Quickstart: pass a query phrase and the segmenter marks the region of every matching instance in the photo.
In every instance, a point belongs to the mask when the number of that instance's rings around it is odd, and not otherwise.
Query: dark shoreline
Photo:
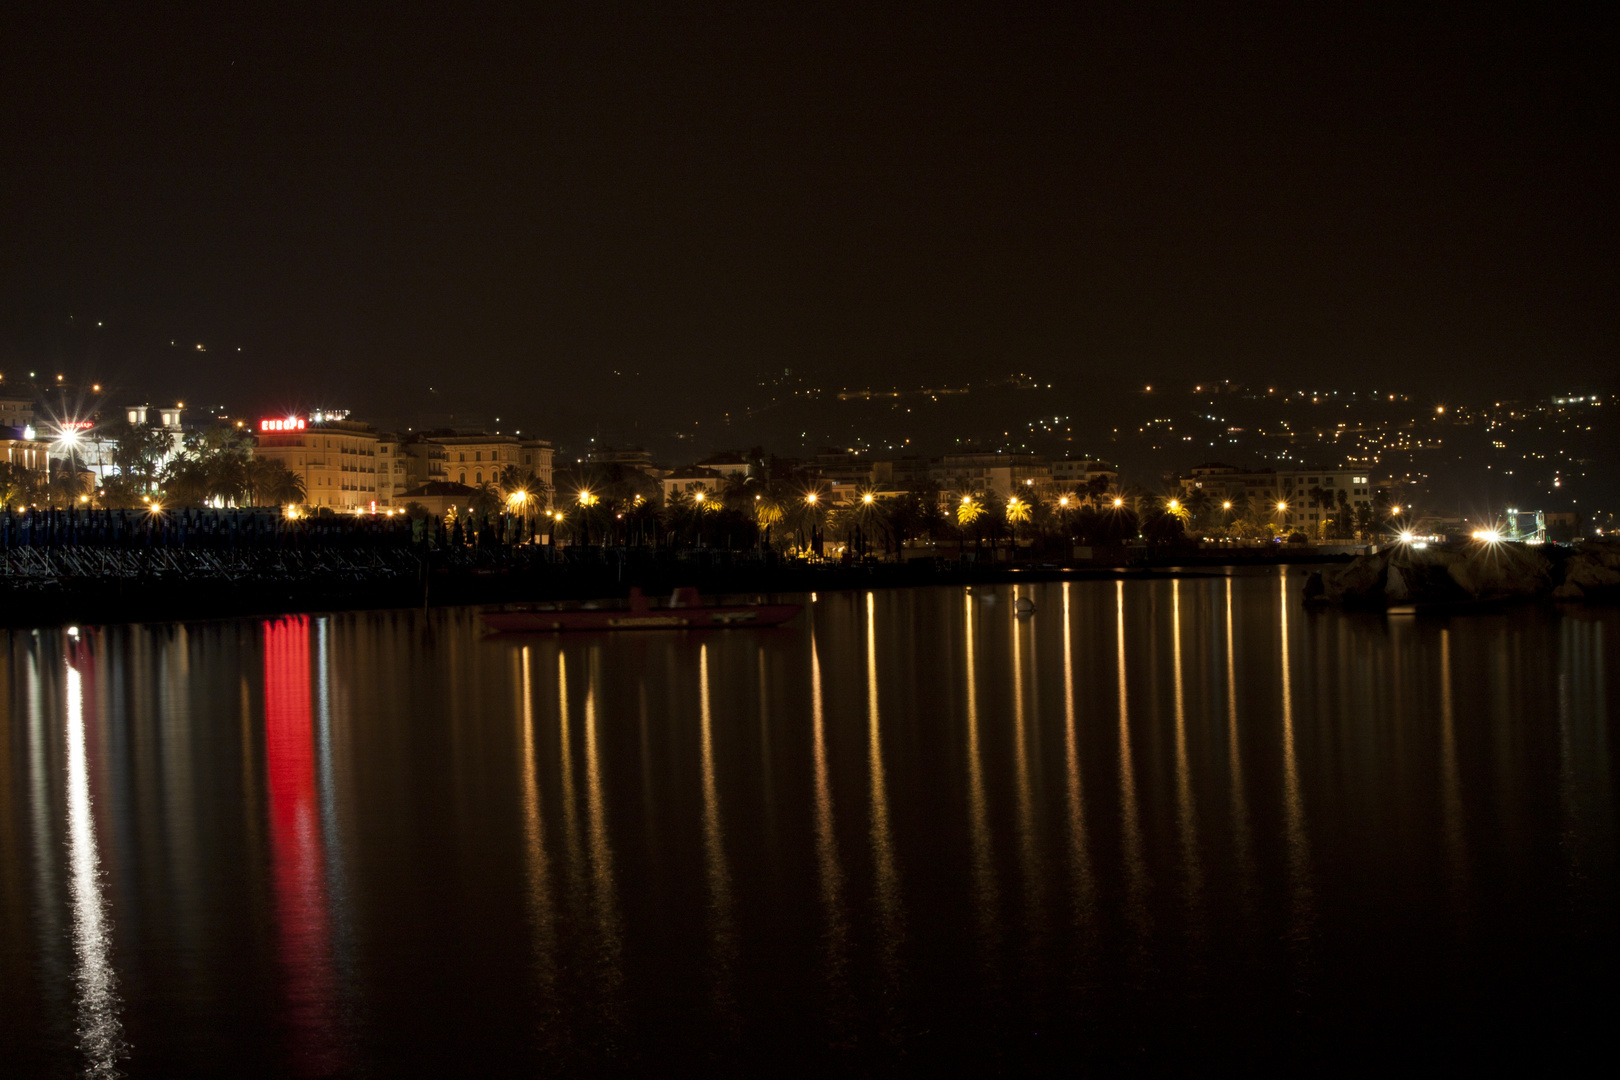
[[[1236,559],[1229,556],[1169,555],[1122,565],[1020,563],[1012,566],[949,562],[879,563],[849,565],[767,562],[717,565],[671,560],[639,562],[556,563],[517,568],[425,567],[418,559],[384,569],[371,579],[285,580],[241,583],[211,578],[128,580],[72,579],[30,585],[0,584],[0,626],[16,629],[64,625],[188,621],[317,612],[432,608],[624,597],[632,584],[657,597],[683,585],[696,585],[705,595],[771,594],[894,588],[936,584],[989,585],[1026,581],[1097,580],[1219,576],[1231,569],[1344,562],[1348,555],[1293,552],[1284,557]]]

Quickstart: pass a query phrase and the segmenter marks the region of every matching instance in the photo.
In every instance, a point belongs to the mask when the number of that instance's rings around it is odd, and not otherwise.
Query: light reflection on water
[[[90,768],[86,742],[86,715],[81,667],[92,662],[73,631],[65,666],[66,702],[66,780],[67,856],[75,958],[76,1027],[84,1074],[93,1077],[119,1076],[119,1061],[126,1055],[116,974],[110,959],[110,935],[92,805]]]
[[[783,1061],[880,1069],[1182,1059],[1203,1053],[1298,1063],[1372,1052],[1369,1030],[1456,1052],[1456,1033],[1511,1016],[1524,1032],[1577,1029],[1585,1004],[1566,990],[1614,961],[1616,884],[1610,687],[1616,613],[1539,611],[1405,622],[1300,607],[1297,575],[1018,586],[1037,613],[1015,618],[1012,591],[935,589],[827,595],[780,632],[485,638],[467,612],[370,614],[7,635],[7,730],[0,751],[0,1037],[23,1072],[202,1072],[228,1056],[248,1073],[312,1075],[390,1069],[647,1071],[677,1060],[763,1070]]]

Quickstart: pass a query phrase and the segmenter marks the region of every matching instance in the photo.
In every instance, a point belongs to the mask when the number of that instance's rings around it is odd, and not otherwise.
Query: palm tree
[[[1006,502],[1006,517],[1012,528],[1012,544],[1011,557],[1017,557],[1017,524],[1026,523],[1031,519],[1031,508],[1029,500],[1015,495]]]
[[[166,429],[143,423],[133,424],[122,418],[109,425],[106,435],[116,444],[112,454],[113,464],[120,472],[134,476],[143,484],[143,490],[150,490],[156,479],[158,463],[173,449],[171,435]]]
[[[37,476],[29,471],[15,466],[8,462],[0,462],[0,509],[25,506],[33,501],[38,484]]]
[[[959,530],[959,553],[965,554],[965,531],[967,526],[977,524],[986,511],[983,498],[972,492],[963,492],[960,496],[956,513]]]
[[[1212,501],[1208,493],[1201,487],[1197,487],[1184,499],[1184,504],[1189,512],[1191,521],[1200,523],[1204,521]]]
[[[91,489],[86,489],[85,480],[88,476],[93,484],[93,474],[81,473],[71,467],[71,462],[62,462],[55,467],[44,488],[48,505],[66,508],[75,505],[81,495],[88,494]]]
[[[477,485],[469,501],[469,511],[481,515],[497,511],[501,505],[501,499],[499,491],[493,483],[487,481]]]
[[[277,467],[271,473],[266,494],[270,502],[275,505],[297,506],[305,502],[307,498],[306,486],[304,478],[290,470],[282,463],[278,461],[273,463]]]
[[[846,514],[848,525],[854,529],[859,542],[861,555],[869,554],[870,537],[874,531],[882,530],[889,516],[888,508],[883,500],[879,498],[877,488],[859,488],[857,499]]]
[[[189,451],[182,451],[171,459],[164,467],[158,477],[164,503],[170,506],[200,506],[206,502],[209,492],[209,484],[204,463]]]

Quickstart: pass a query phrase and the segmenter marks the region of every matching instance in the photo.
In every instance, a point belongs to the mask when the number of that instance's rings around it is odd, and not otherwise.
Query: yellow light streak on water
[[[968,741],[970,854],[976,903],[976,913],[980,921],[981,937],[987,940],[994,932],[997,889],[993,866],[978,722],[975,641],[973,622],[973,596],[967,593],[964,597],[966,606],[965,641],[966,712]]]
[[[1287,860],[1293,924],[1292,930],[1296,946],[1303,946],[1309,934],[1313,901],[1309,873],[1310,855],[1305,813],[1296,755],[1294,719],[1292,704],[1292,674],[1288,615],[1290,600],[1286,570],[1280,577],[1281,697],[1284,767],[1284,820],[1288,855]]]
[[[893,849],[882,747],[877,667],[874,594],[868,591],[866,599],[866,640],[870,791],[871,838],[878,903],[885,932],[885,948],[892,954],[903,932],[900,888]]]
[[[1202,873],[1198,849],[1196,812],[1188,761],[1179,578],[1172,581],[1172,646],[1178,827],[1185,880],[1186,899],[1190,907],[1198,903],[1202,888]]]
[[[1070,602],[1071,582],[1062,583],[1065,726],[1066,804],[1068,813],[1069,835],[1068,848],[1076,917],[1082,921],[1089,921],[1093,902],[1094,886],[1088,854],[1082,783],[1079,765],[1078,738],[1075,704],[1074,663]]]
[[[531,651],[526,645],[520,654],[522,730],[521,770],[528,897],[535,933],[537,972],[543,994],[548,999],[554,987],[555,915],[552,905],[546,854],[544,848],[544,829],[537,772],[534,726]]]
[[[1140,934],[1147,934],[1151,922],[1146,903],[1147,875],[1144,860],[1131,743],[1125,622],[1124,582],[1119,580],[1116,584],[1118,690],[1120,755],[1119,774],[1121,794],[1122,841],[1125,867],[1127,895],[1127,916]]]

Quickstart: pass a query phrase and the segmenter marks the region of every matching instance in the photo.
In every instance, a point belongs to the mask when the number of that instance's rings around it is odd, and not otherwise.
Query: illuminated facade
[[[409,487],[408,464],[404,445],[397,435],[384,434],[379,436],[376,448],[376,486],[379,506],[387,507],[402,506],[398,499]]]
[[[277,460],[304,481],[307,506],[314,508],[328,507],[336,511],[356,511],[384,505],[378,493],[379,435],[367,424],[345,420],[315,420],[293,417],[262,420],[257,424],[255,456]],[[391,459],[387,492],[393,492]]]
[[[405,445],[410,486],[446,481],[474,489],[483,484],[498,484],[501,473],[509,467],[516,468],[520,474],[538,479],[550,489],[553,482],[553,448],[549,441],[497,434],[480,433],[457,435],[424,435]]]
[[[49,443],[23,437],[32,430],[28,428],[19,429],[0,425],[0,461],[18,469],[37,474],[42,480],[48,476]]]

